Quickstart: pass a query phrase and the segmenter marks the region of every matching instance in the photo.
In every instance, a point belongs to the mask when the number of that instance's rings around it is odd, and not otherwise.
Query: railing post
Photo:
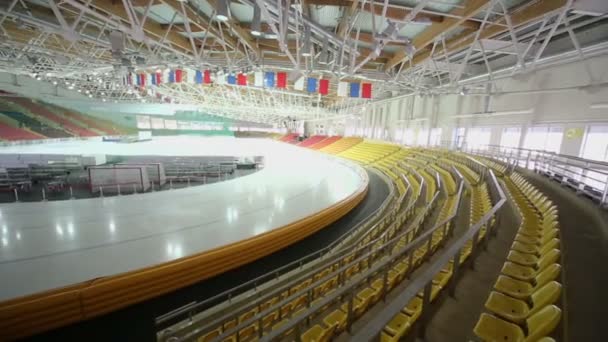
[[[70,185],[69,189],[70,195],[70,199],[75,199],[73,193],[72,185],[71,187]]]
[[[188,177],[187,180],[187,186],[190,187],[190,177]]]
[[[42,194],[42,201],[47,201],[46,196],[45,190],[43,186],[41,190]]]
[[[600,206],[605,205],[608,197],[608,179],[605,184],[604,189],[601,200],[600,205]]]
[[[173,186],[172,179],[169,180],[170,185],[170,189],[173,189]]]
[[[121,189],[120,184],[117,184],[117,195],[120,196],[121,196]]]
[[[15,198],[15,202],[19,202],[18,192],[17,188],[15,188],[13,189]]]
[[[99,188],[100,193],[100,197],[104,197],[103,194],[103,189],[101,185]]]

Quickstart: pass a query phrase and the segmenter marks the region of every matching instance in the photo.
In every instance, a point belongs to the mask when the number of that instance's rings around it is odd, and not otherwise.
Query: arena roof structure
[[[277,124],[289,117],[304,121],[357,115],[357,108],[370,101],[371,93],[366,98],[347,96],[340,89],[340,83],[367,83],[374,100],[405,94],[489,93],[497,79],[525,73],[545,65],[554,65],[606,52],[606,3],[599,0],[384,0],[122,0],[11,0],[0,3],[0,69],[14,74],[27,75],[56,86],[86,94],[92,101],[109,102],[183,103],[196,105],[211,114],[260,123]],[[194,82],[166,82],[138,88],[125,81],[125,76],[158,73],[176,69],[210,72],[210,83],[201,85]],[[259,82],[243,87],[217,81],[236,72],[250,77],[262,71],[286,72],[288,85],[284,88],[257,86]],[[304,78],[329,80],[325,94],[295,86]]]

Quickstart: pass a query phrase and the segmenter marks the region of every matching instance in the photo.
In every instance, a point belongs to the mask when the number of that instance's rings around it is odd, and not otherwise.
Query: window
[[[467,145],[466,147],[470,148],[479,149],[487,149],[490,142],[491,128],[487,127],[476,127],[468,130],[466,139]]]
[[[462,127],[458,127],[460,128],[455,128],[453,132],[453,137],[452,139],[454,144],[456,148],[462,148],[463,143],[464,143],[466,128]]]
[[[515,148],[519,147],[519,145],[521,134],[521,128],[519,127],[508,127],[510,128],[505,128],[502,133],[500,142],[500,146],[504,147]]]
[[[412,128],[407,128],[406,130],[405,128],[404,134],[403,141],[405,145],[413,145],[415,140],[414,132]]]
[[[404,132],[402,128],[397,128],[395,132],[395,142],[400,143],[402,142],[403,138],[403,136]]]
[[[441,140],[442,128],[433,128],[430,133],[429,145],[432,146],[438,146],[441,144]]]
[[[543,150],[559,153],[563,134],[563,128],[559,126],[539,125],[541,126],[534,126],[529,128],[524,143],[524,148],[530,149]]]
[[[582,158],[603,161],[608,161],[608,126],[590,126],[587,130],[584,140],[582,150],[580,155]]]
[[[417,134],[416,141],[416,145],[422,146],[426,146],[427,145],[428,137],[428,130],[424,129],[419,129]]]

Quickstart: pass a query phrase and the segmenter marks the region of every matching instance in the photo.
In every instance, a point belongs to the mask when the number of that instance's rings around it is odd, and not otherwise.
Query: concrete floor
[[[501,214],[499,224],[496,230],[496,235],[490,238],[487,250],[482,250],[473,263],[473,268],[468,267],[462,270],[460,279],[456,283],[455,293],[454,297],[445,295],[435,308],[434,312],[425,332],[425,340],[432,342],[461,341],[468,341],[474,337],[473,329],[484,307],[485,302],[499,274],[505,260],[519,224],[519,219],[508,200]],[[459,229],[461,234],[466,231],[461,223]],[[458,236],[459,230],[454,232]]]

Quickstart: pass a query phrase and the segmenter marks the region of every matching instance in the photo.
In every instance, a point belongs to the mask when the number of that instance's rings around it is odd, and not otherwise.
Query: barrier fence
[[[585,194],[594,199],[602,206],[608,206],[608,162],[598,161],[541,150],[508,147],[496,145],[485,145],[478,148],[462,148],[464,152],[489,158],[504,162],[508,173],[516,167],[532,170],[559,181],[565,186],[572,188],[577,192]]]

